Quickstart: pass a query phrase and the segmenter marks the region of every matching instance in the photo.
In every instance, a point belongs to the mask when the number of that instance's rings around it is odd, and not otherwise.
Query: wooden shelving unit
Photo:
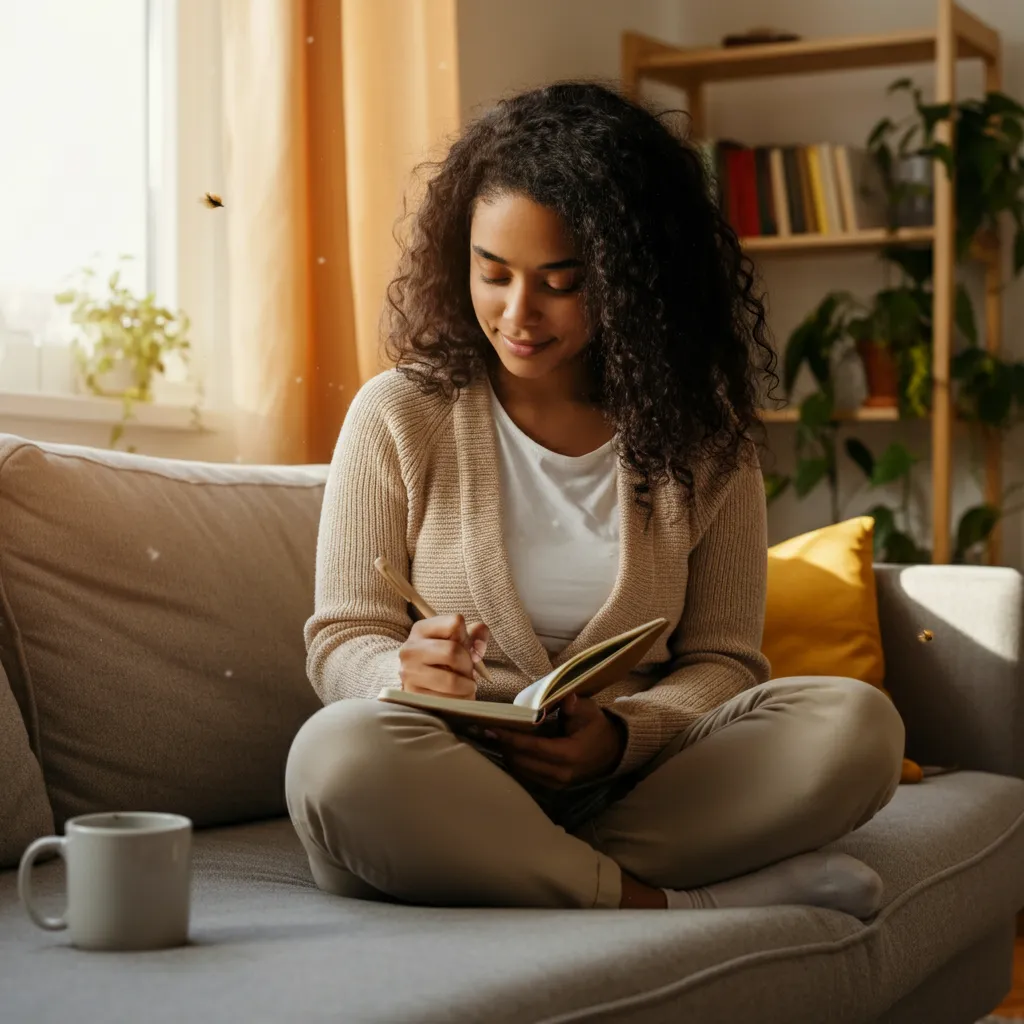
[[[621,58],[623,87],[638,95],[644,80],[665,83],[685,91],[694,136],[706,136],[705,89],[712,83],[752,78],[852,70],[930,62],[935,68],[935,103],[955,102],[955,68],[958,59],[980,59],[984,64],[986,91],[1002,89],[1001,43],[997,32],[950,0],[937,0],[936,26],[913,31],[729,48],[683,49],[637,33],[623,33]],[[937,162],[934,180],[935,226],[928,228],[906,228],[896,232],[868,231],[844,235],[808,235],[743,239],[747,252],[762,257],[838,254],[875,249],[893,244],[934,246],[933,369],[934,386],[931,421],[933,561],[947,563],[951,554],[952,411],[949,368],[954,320],[955,278],[955,214],[953,184]],[[985,277],[985,345],[993,354],[1000,350],[1002,330],[1000,238],[990,236],[976,246],[974,255],[982,261]],[[986,438],[985,500],[998,504],[1002,491],[1002,454],[999,436],[992,434]],[[895,410],[863,409],[852,411],[849,418],[861,422],[898,420]],[[766,411],[766,423],[794,422],[796,410]],[[951,121],[938,126],[938,139],[955,145]],[[998,527],[989,546],[990,559],[999,561]]]

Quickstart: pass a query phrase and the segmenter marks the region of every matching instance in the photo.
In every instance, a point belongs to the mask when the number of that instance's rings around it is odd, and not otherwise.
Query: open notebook
[[[659,618],[589,647],[525,688],[510,703],[460,699],[404,691],[400,688],[385,687],[378,695],[378,700],[436,711],[440,714],[482,723],[493,722],[506,727],[532,729],[540,725],[557,704],[572,692],[586,698],[622,679],[641,659],[668,624],[668,620]]]

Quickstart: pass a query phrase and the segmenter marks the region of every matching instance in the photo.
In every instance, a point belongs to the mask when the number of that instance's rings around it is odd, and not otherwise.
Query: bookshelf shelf
[[[895,422],[900,420],[899,410],[895,408],[883,407],[863,407],[853,409],[835,411],[835,419],[845,422]],[[761,414],[762,420],[766,423],[797,423],[799,419],[799,408],[787,408],[774,410],[768,409],[762,410]]]
[[[935,26],[913,31],[722,48],[685,49],[638,33],[623,32],[621,55],[623,91],[637,95],[644,81],[670,84],[686,92],[691,132],[695,139],[707,139],[706,87],[717,82],[925,63],[934,68],[934,102],[956,104],[957,60],[981,59],[985,91],[1002,90],[1001,40],[997,32],[951,0],[936,0]],[[752,256],[855,253],[892,245],[929,245],[933,252],[932,358],[931,471],[932,552],[935,563],[949,563],[951,552],[952,439],[954,426],[950,376],[956,285],[956,226],[955,185],[938,161],[934,170],[934,222],[932,226],[838,234],[798,234],[741,238],[744,251]],[[1000,238],[977,238],[969,255],[981,263],[984,274],[985,308],[984,347],[994,355],[1000,351],[1002,330],[1002,279]],[[1002,499],[1002,448],[999,433],[990,431],[985,434],[985,501],[999,506]],[[840,416],[854,422],[898,421],[898,410],[861,408]],[[797,409],[763,410],[765,423],[797,423]],[[936,141],[955,145],[952,122],[936,125]],[[989,539],[988,560],[999,563],[1000,541],[998,526]]]
[[[684,87],[699,82],[718,82],[749,78],[862,69],[936,61],[940,35],[935,28],[903,32],[723,48],[693,49],[676,48],[635,33],[627,33],[626,37],[636,39],[642,52],[636,67],[646,78]],[[999,53],[999,35],[968,12],[956,7],[953,18],[956,57],[991,59]]]
[[[859,231],[855,233],[833,234],[807,233],[784,236],[752,236],[741,239],[743,247],[750,253],[825,252],[835,250],[846,252],[879,248],[890,245],[922,245],[931,244],[935,238],[934,227],[922,227],[902,228],[892,232],[881,229]]]
[[[934,244],[935,230],[932,226],[899,228],[895,231],[876,229],[840,234],[805,233],[786,236],[751,236],[740,239],[742,246],[749,254],[788,254],[837,252],[846,253],[895,245],[915,246]],[[973,243],[970,254],[971,258],[983,263],[988,263],[999,259],[1001,251],[999,239],[987,234],[981,234]]]

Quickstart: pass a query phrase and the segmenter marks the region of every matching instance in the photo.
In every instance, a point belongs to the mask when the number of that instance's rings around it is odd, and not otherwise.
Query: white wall
[[[621,34],[628,29],[671,40],[679,33],[679,0],[523,0],[502,4],[487,0],[458,0],[458,41],[460,100],[464,122],[504,94],[541,85],[560,78],[593,77],[619,80]],[[662,95],[678,100],[678,94],[668,89]]]
[[[686,47],[717,46],[724,34],[766,24],[796,32],[806,38],[893,31],[935,25],[936,0],[863,0],[856,4],[816,0],[732,0],[714,5],[678,0],[617,3],[612,0],[533,0],[513,5],[496,5],[484,0],[461,0],[459,7],[460,78],[463,111],[467,114],[509,90],[576,75],[618,76],[620,32],[631,28]],[[887,84],[907,72],[929,92],[935,81],[926,65],[711,85],[706,96],[709,134],[759,144],[829,141],[862,144],[873,123],[885,113],[902,115],[906,108],[884,96]],[[878,261],[871,255],[762,259],[760,269],[768,292],[771,328],[780,348],[795,325],[830,288],[845,287],[867,296],[883,283]],[[1024,99],[1024,4],[1019,0],[963,0],[963,5],[1001,33],[1004,49],[1004,91]],[[823,489],[802,502],[787,494],[773,506],[768,520],[772,542],[828,521],[828,499]],[[920,424],[858,425],[857,434],[877,452],[897,437],[922,456],[929,451],[927,426]],[[1005,293],[1004,319],[1005,353],[1013,358],[1024,359],[1024,284],[1017,280]],[[794,427],[774,424],[768,432],[776,469],[790,469]],[[1024,561],[1024,517],[1019,515],[1004,528],[1004,561],[1020,567]],[[954,502],[953,517],[981,496],[967,469],[967,451],[962,449]],[[857,493],[859,472],[851,465],[844,478],[843,511],[852,515],[866,510],[876,497]],[[957,86],[962,93],[978,93],[982,85],[980,62],[962,62]],[[1006,484],[1024,480],[1024,462],[1013,454],[1021,436],[1014,434],[1007,445]],[[644,90],[658,102],[679,105],[683,95],[672,89]],[[983,308],[977,293],[978,272],[968,276],[979,317]],[[918,486],[927,509],[927,466],[919,471]]]

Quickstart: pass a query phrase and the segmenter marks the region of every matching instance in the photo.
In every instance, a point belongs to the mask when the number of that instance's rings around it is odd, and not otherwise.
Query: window
[[[164,305],[184,308],[191,320],[194,354],[215,405],[226,390],[226,351],[208,351],[208,338],[226,339],[224,218],[206,216],[198,201],[204,191],[221,191],[220,72],[219,2],[206,0],[33,0],[4,4],[0,22],[0,300],[0,392],[63,394],[75,391],[69,345],[73,332],[68,307],[55,304],[54,294],[78,283],[83,266],[96,268],[99,291],[122,254],[132,258],[122,265],[121,280],[139,294],[152,290]],[[156,398],[182,404],[191,402],[191,390],[172,380]],[[223,374],[211,389],[210,365]]]
[[[90,262],[105,270],[123,253],[135,257],[122,276],[137,290],[146,287],[147,213],[147,0],[99,0],[86,4],[55,0],[6,5],[0,43],[0,128],[5,156],[0,165],[0,387],[6,390],[69,390],[70,361],[61,357],[68,338],[67,313],[52,301],[55,293],[70,283],[72,274]]]

